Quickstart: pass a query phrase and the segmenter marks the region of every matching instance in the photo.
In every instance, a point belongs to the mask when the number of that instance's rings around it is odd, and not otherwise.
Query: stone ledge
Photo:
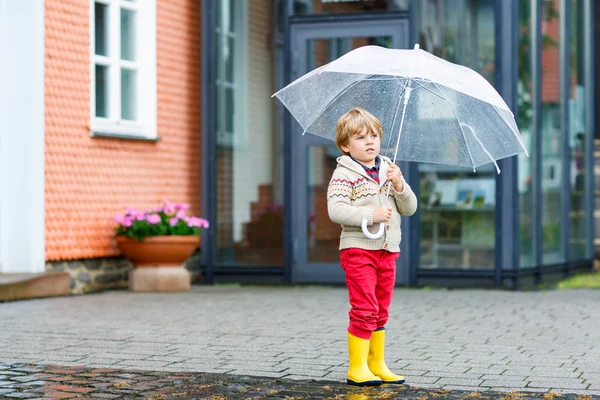
[[[68,272],[70,279],[70,294],[81,294],[101,291],[108,289],[128,289],[128,274],[133,268],[131,264],[127,259],[119,257],[111,257],[109,258],[101,258],[72,260],[54,261],[46,263],[46,270],[50,272]],[[187,260],[185,266],[190,274],[190,282],[200,282],[202,277],[200,269],[200,254],[196,253]]]
[[[189,291],[191,276],[188,270],[183,267],[142,267],[133,269],[129,273],[129,279],[128,286],[131,291],[140,292],[172,292]]]
[[[47,272],[45,273],[10,273],[0,274],[0,302],[7,301],[69,295],[69,278],[68,274],[59,272]]]

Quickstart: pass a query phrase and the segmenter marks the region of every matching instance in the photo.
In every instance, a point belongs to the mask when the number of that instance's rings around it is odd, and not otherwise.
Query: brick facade
[[[157,98],[158,142],[149,142],[94,138],[89,137],[90,116],[90,2],[78,0],[45,0],[45,84],[46,130],[45,135],[46,157],[45,163],[46,259],[50,261],[108,257],[118,255],[112,241],[113,215],[130,205],[145,208],[153,207],[164,199],[191,203],[191,212],[197,215],[200,211],[200,2],[192,0],[157,1]]]

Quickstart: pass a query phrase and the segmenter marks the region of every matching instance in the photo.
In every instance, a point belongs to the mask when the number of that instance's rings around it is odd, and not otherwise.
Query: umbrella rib
[[[399,95],[398,97],[399,99],[395,114],[394,113],[394,118],[390,127],[390,133],[387,145],[386,147],[389,149],[391,144],[392,136],[392,130],[395,124],[398,115],[398,111],[402,103],[402,96],[404,93],[408,85],[408,81],[407,80],[406,85],[403,86],[402,91]],[[395,80],[401,85],[402,85],[402,81],[400,79],[396,78]]]
[[[366,77],[372,76],[374,74],[370,74],[368,75],[367,75],[361,79],[360,78],[344,88],[337,94],[323,107],[321,111],[312,121],[307,124],[307,128],[303,130],[306,132],[309,127],[323,114],[332,103],[336,100],[346,91],[351,87],[360,82],[366,79]]]
[[[506,118],[499,110],[497,106],[493,105],[492,105],[494,109],[500,116],[504,121],[511,131],[516,137],[524,151],[527,156],[529,156],[529,154],[522,141],[520,135],[517,134],[511,126],[509,122]]]
[[[434,92],[434,91],[424,85],[417,82],[418,86],[428,91],[434,95],[435,95],[445,100],[447,100],[444,96]],[[434,83],[431,81],[422,81],[428,83]]]
[[[466,137],[464,131],[462,127],[462,123],[454,107],[442,89],[436,82],[432,82],[438,89],[443,94],[443,98],[446,100],[453,112],[456,118],[459,123],[459,127],[463,136],[463,139],[469,155],[473,167],[475,170],[475,164],[468,144],[466,140]],[[494,162],[495,164],[495,160],[492,159]],[[485,149],[484,147],[484,151],[486,151]]]

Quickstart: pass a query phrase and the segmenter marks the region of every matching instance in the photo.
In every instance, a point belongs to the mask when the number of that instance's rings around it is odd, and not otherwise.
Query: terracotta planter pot
[[[144,238],[140,241],[122,236],[116,236],[116,243],[122,255],[128,259],[135,267],[168,267],[166,266],[180,267],[193,253],[200,244],[200,236],[156,236]]]

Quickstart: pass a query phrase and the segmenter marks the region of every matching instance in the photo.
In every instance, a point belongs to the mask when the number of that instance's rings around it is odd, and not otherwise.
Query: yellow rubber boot
[[[369,370],[367,363],[368,354],[369,354],[370,341],[368,340],[357,337],[348,332],[349,369],[347,376],[347,383],[351,385],[362,386],[376,386],[381,385],[382,381]]]
[[[385,329],[377,330],[372,333],[370,344],[368,359],[368,366],[370,371],[381,379],[383,383],[401,384],[405,382],[405,378],[403,376],[392,373],[388,368],[385,362],[384,352],[385,346]]]

